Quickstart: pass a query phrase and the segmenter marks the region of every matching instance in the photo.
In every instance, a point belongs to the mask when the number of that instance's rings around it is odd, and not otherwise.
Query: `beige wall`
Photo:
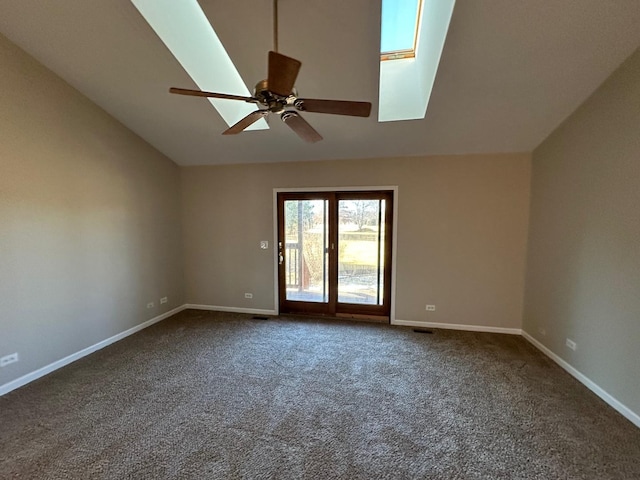
[[[533,155],[532,198],[524,327],[526,331],[636,413],[640,414],[640,255],[640,51],[636,51],[570,118],[536,149]],[[567,336],[578,344],[575,352],[564,346]]]
[[[83,349],[184,303],[178,167],[0,35],[0,152],[0,357],[18,351],[21,360],[0,370],[0,385]],[[165,295],[169,297],[169,303],[160,307],[158,300]],[[154,300],[157,307],[147,310],[146,303]]]
[[[259,250],[259,240],[273,241],[273,189],[299,187],[398,186],[397,274],[396,319],[514,328],[521,328],[530,177],[530,155],[514,154],[313,162],[182,168],[183,210],[187,302],[193,304],[274,310],[274,251]],[[437,305],[437,312],[425,312],[426,303]],[[244,292],[253,292],[253,300],[244,299]]]

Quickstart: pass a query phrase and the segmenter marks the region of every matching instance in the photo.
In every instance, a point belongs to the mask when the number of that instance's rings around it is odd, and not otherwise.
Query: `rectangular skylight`
[[[381,30],[381,51],[378,122],[420,119],[425,117],[429,101],[453,11],[455,0],[405,0],[386,0],[382,0],[383,5],[382,10],[383,14]],[[414,55],[399,55],[392,57],[394,61],[385,61],[384,48],[406,47],[409,41],[405,31],[415,32],[415,44],[411,51]],[[385,35],[390,35],[398,32],[397,39],[385,39]],[[404,11],[405,19],[398,18]]]
[[[134,5],[201,90],[244,96],[252,96],[210,23],[196,0],[131,0]],[[256,109],[255,105],[240,101],[217,99],[208,99],[229,126],[231,126]],[[261,119],[246,130],[260,130],[269,128],[265,120]],[[198,101],[197,99],[184,97],[183,101]]]
[[[419,15],[422,4],[422,0],[382,0],[382,7],[381,38],[381,60],[388,60],[400,58],[413,57],[415,53],[417,42],[419,22]]]

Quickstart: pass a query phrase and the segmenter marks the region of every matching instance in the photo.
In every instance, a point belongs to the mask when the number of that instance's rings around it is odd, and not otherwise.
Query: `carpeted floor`
[[[278,318],[262,321],[240,314],[186,311],[0,398],[0,478],[41,479],[113,479],[314,478],[377,479],[381,478],[496,479],[640,479],[640,430],[629,422],[518,336],[436,330],[432,335],[416,333],[409,328],[343,321]]]

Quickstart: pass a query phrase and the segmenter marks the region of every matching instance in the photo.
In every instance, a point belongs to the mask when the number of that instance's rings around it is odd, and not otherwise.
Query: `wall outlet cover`
[[[4,356],[0,358],[0,367],[4,367],[8,365],[19,361],[18,352]]]

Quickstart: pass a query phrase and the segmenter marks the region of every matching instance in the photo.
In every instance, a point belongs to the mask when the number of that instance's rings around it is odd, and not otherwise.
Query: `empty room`
[[[639,0],[351,0],[125,0],[81,1],[0,0],[0,325],[0,479],[234,478],[640,479],[640,7]]]

